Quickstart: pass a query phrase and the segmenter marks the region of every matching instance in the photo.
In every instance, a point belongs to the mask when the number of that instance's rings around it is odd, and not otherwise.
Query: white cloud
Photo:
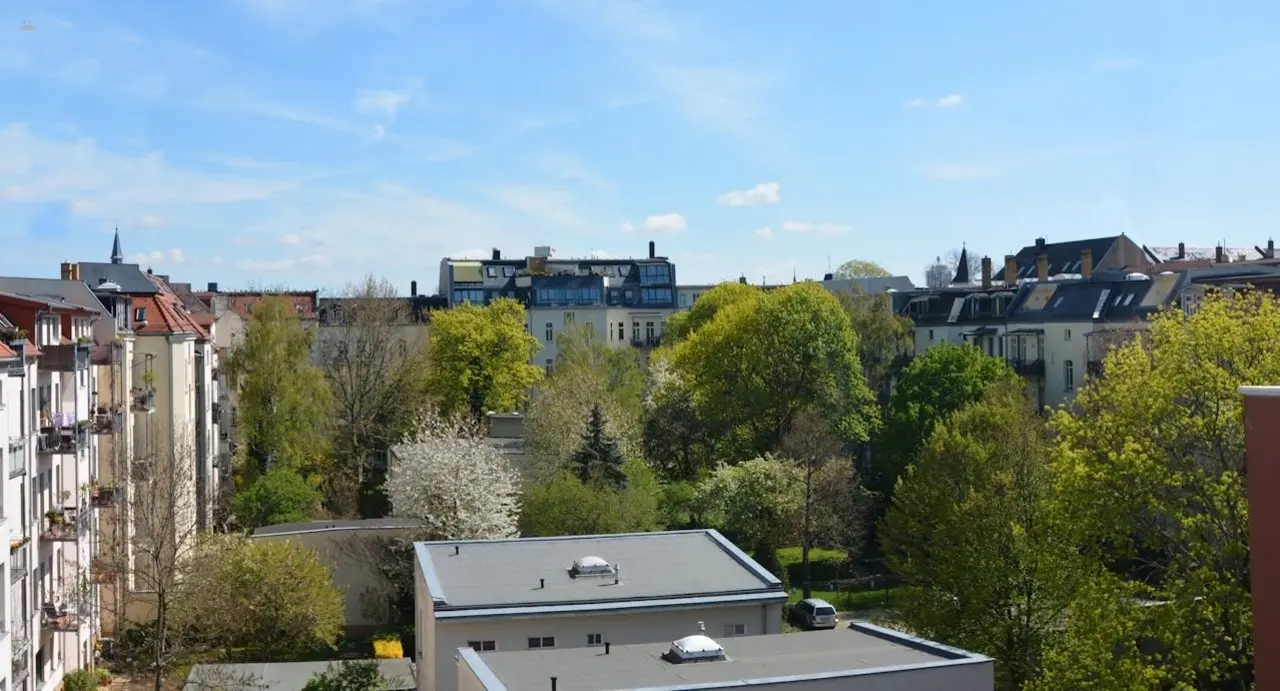
[[[623,233],[641,232],[662,235],[679,234],[687,229],[687,220],[679,213],[666,213],[646,217],[638,226],[626,221],[622,225]]]
[[[959,94],[950,94],[939,99],[936,104],[938,108],[948,108],[957,107],[963,104],[963,97]]]
[[[298,245],[301,241],[300,235],[293,233],[283,235],[279,239],[279,243],[283,245]]]
[[[787,233],[810,234],[825,236],[833,236],[845,234],[852,229],[847,225],[829,222],[818,222],[786,221],[781,226],[782,231]]]
[[[1001,172],[999,168],[991,165],[952,163],[937,163],[926,165],[924,169],[925,175],[933,179],[947,181],[967,181],[989,179],[998,176]]]
[[[173,248],[167,251],[158,250],[130,255],[127,262],[147,266],[154,266],[168,264],[177,264],[186,262],[186,258],[181,248]]]
[[[576,156],[562,151],[548,150],[535,157],[534,166],[548,174],[568,180],[579,182],[600,190],[612,190],[613,184],[598,174],[587,164]]]
[[[387,134],[386,129],[382,124],[375,124],[373,129],[372,140],[375,143],[383,140]]]
[[[753,232],[753,236],[767,240],[772,240],[774,236],[774,232],[772,227],[763,227]]]
[[[179,248],[170,249],[169,256],[169,260],[175,263],[181,263],[186,261],[183,251]]]
[[[278,260],[246,260],[239,263],[238,266],[242,271],[250,272],[273,271],[284,271],[293,268],[296,262],[291,259],[280,259]]]
[[[518,185],[505,185],[490,190],[490,195],[501,204],[523,215],[538,219],[554,226],[567,227],[577,227],[583,224],[582,216],[574,206],[574,197],[568,190]]]
[[[304,255],[299,261],[299,263],[309,265],[327,265],[328,263],[327,255],[319,254]]]
[[[780,202],[780,184],[775,182],[759,184],[747,190],[737,190],[728,192],[717,198],[717,204],[732,206],[750,206],[770,204],[776,204]]]
[[[211,257],[209,261],[213,264],[222,264],[224,260],[221,256],[216,255]]]
[[[399,110],[415,98],[422,85],[421,81],[416,79],[411,81],[409,85],[402,89],[359,89],[353,98],[352,106],[356,112],[364,114],[383,114],[394,119]]]
[[[964,100],[961,94],[956,93],[944,96],[934,100],[928,100],[920,98],[914,98],[904,103],[904,107],[910,109],[932,108],[946,109],[958,107],[964,104]]]

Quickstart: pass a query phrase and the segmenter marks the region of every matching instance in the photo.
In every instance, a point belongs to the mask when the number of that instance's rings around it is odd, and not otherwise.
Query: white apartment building
[[[32,688],[30,680],[34,657],[33,640],[40,636],[38,609],[35,604],[35,581],[32,577],[34,540],[39,530],[27,491],[36,441],[29,407],[34,398],[38,367],[25,338],[19,339],[14,325],[0,312],[0,457],[4,489],[0,496],[0,525],[7,536],[9,551],[0,553],[6,577],[0,584],[4,592],[0,600],[0,626],[7,635],[0,636],[0,677],[6,689],[25,691]]]
[[[786,594],[780,581],[716,531],[702,530],[593,536],[416,543],[415,614],[418,690],[443,691],[457,687],[457,650],[466,646],[479,652],[596,647],[670,641],[689,633],[698,622],[715,635],[729,637],[780,633]]]
[[[994,687],[994,663],[993,659],[866,623],[854,623],[843,628],[818,634],[794,633],[742,637],[718,638],[697,628],[673,642],[616,646],[606,643],[603,650],[567,649],[516,651],[477,651],[466,646],[457,650],[458,691],[650,691],[705,690],[752,687],[798,691],[991,691]]]

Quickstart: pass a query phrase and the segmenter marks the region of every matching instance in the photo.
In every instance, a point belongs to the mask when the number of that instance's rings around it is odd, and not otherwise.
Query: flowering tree
[[[516,536],[519,511],[519,475],[502,453],[488,443],[478,425],[470,422],[453,422],[430,412],[420,419],[417,431],[407,443],[393,448],[387,487],[394,515],[422,519],[428,539],[478,539]]]

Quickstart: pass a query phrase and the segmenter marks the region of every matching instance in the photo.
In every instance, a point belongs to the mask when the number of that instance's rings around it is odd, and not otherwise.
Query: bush
[[[810,553],[811,581],[815,583],[840,579],[848,564],[847,554],[841,550],[811,548]],[[788,547],[777,550],[777,557],[779,563],[788,576],[787,580],[798,588],[804,584],[804,572],[800,547]]]
[[[398,659],[404,657],[403,648],[400,637],[394,633],[384,633],[375,634],[372,640],[373,644],[374,657],[377,659]]]
[[[112,681],[113,677],[109,669],[103,667],[99,667],[96,669],[97,675],[97,680],[99,685],[107,685]]]
[[[276,467],[259,477],[248,487],[236,495],[233,501],[233,514],[242,527],[250,529],[270,525],[308,520],[319,513],[323,494],[301,475],[282,467]]]
[[[66,674],[63,679],[63,687],[64,691],[96,691],[98,684],[98,675],[91,671],[86,669],[80,669]]]

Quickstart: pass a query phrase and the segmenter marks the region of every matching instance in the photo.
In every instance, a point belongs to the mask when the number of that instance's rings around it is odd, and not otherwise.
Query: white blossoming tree
[[[416,434],[407,442],[392,449],[387,488],[394,515],[422,519],[428,539],[440,540],[501,538],[516,536],[519,511],[520,478],[504,455],[488,443],[477,424],[445,420],[433,412],[423,414]]]

